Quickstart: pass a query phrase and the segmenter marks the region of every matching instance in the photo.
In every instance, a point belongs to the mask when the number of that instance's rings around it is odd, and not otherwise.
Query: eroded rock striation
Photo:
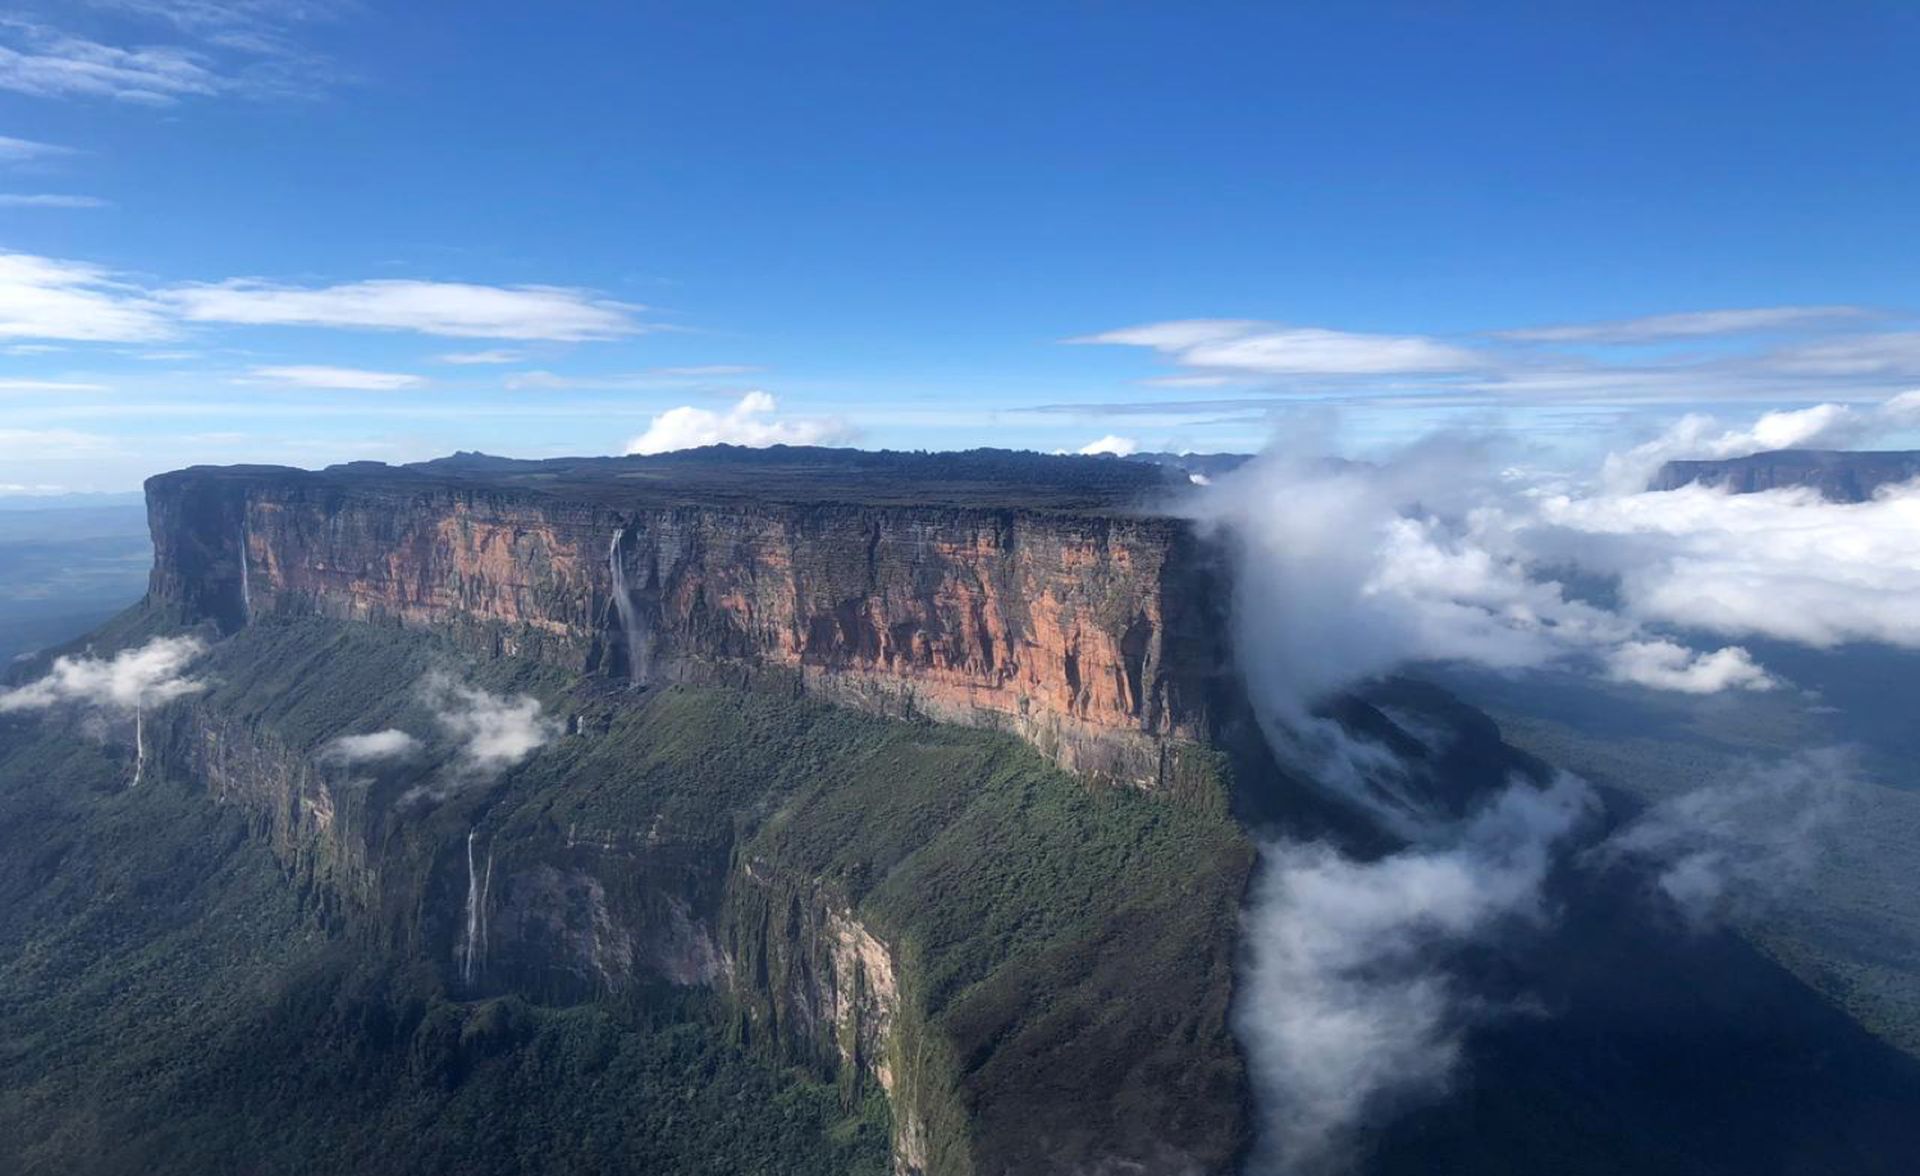
[[[706,682],[793,688],[871,712],[1007,730],[1023,737],[1068,770],[1148,788],[1177,782],[1184,747],[1205,741],[1216,720],[1226,657],[1218,621],[1215,558],[1187,523],[1164,512],[1172,474],[1124,462],[1011,455],[954,467],[948,455],[878,455],[799,450],[787,460],[724,450],[695,457],[518,463],[470,457],[402,468],[362,463],[315,472],[259,467],[197,468],[155,477],[147,485],[156,554],[151,599],[229,632],[265,614],[303,614],[432,628],[482,650],[653,683]]]

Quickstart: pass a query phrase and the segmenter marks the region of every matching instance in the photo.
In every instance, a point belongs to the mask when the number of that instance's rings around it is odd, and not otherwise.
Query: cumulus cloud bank
[[[47,675],[33,683],[0,693],[0,712],[46,709],[66,702],[131,712],[205,689],[204,682],[184,676],[185,669],[207,650],[206,642],[194,637],[156,638],[137,648],[126,650],[106,659],[84,656],[64,656],[56,659]]]
[[[854,439],[854,430],[844,421],[832,418],[775,419],[776,399],[765,391],[751,391],[725,412],[691,406],[675,407],[654,417],[646,431],[628,443],[624,451],[628,455],[654,454],[715,444],[763,447],[779,444],[808,445],[843,443]]]
[[[1448,961],[1462,949],[1550,917],[1546,882],[1562,866],[1636,870],[1690,922],[1705,922],[1756,901],[1806,871],[1849,786],[1850,768],[1839,752],[1815,752],[1719,782],[1652,808],[1597,847],[1571,852],[1596,799],[1582,783],[1564,775],[1549,785],[1471,781],[1494,799],[1462,819],[1419,796],[1422,776],[1391,750],[1326,717],[1331,696],[1413,662],[1450,661],[1517,670],[1556,664],[1603,680],[1695,695],[1782,686],[1740,646],[1712,642],[1756,634],[1819,646],[1860,639],[1920,646],[1920,484],[1887,488],[1872,502],[1840,505],[1800,489],[1741,495],[1697,485],[1657,494],[1609,475],[1584,490],[1504,472],[1480,443],[1442,437],[1375,466],[1341,462],[1275,450],[1193,496],[1195,517],[1224,537],[1233,556],[1235,654],[1275,755],[1330,794],[1353,805],[1406,847],[1374,859],[1355,858],[1331,843],[1268,842],[1248,914],[1249,974],[1236,1017],[1264,1112],[1259,1170],[1306,1176],[1345,1170],[1365,1127],[1410,1102],[1443,1093],[1460,1063],[1464,1031],[1493,1010],[1456,986]],[[1875,432],[1916,409],[1912,397],[1864,410],[1834,406],[1764,417],[1745,430],[1686,424],[1671,456],[1727,453]]]
[[[1720,459],[1782,449],[1853,447],[1890,432],[1920,426],[1920,391],[1905,393],[1864,408],[1829,402],[1800,409],[1766,412],[1747,427],[1727,428],[1709,414],[1686,414],[1655,439],[1607,457],[1602,478],[1605,488],[1616,494],[1632,494],[1643,489],[1662,463],[1675,459]]]
[[[1276,729],[1298,732],[1314,704],[1338,688],[1419,661],[1457,661],[1510,670],[1580,659],[1603,663],[1611,677],[1663,689],[1767,688],[1772,682],[1738,646],[1699,652],[1648,632],[1641,617],[1584,601],[1544,568],[1578,549],[1562,541],[1574,515],[1575,499],[1553,499],[1551,520],[1539,499],[1500,480],[1484,450],[1472,443],[1441,440],[1421,445],[1378,467],[1332,462],[1276,451],[1219,480],[1196,498],[1197,518],[1226,535],[1236,559],[1234,625],[1244,673]]]
[[[1297,727],[1314,703],[1339,687],[1413,661],[1457,661],[1506,670],[1561,664],[1624,683],[1687,693],[1770,689],[1779,684],[1735,641],[1760,636],[1823,648],[1859,640],[1920,649],[1920,484],[1886,486],[1867,503],[1830,502],[1808,487],[1740,494],[1702,485],[1651,493],[1640,479],[1622,490],[1615,460],[1597,484],[1584,490],[1514,477],[1475,441],[1441,438],[1421,443],[1378,465],[1330,462],[1283,449],[1270,452],[1195,496],[1193,514],[1226,536],[1236,558],[1236,637],[1251,686],[1278,719]],[[1665,453],[1739,453],[1817,438],[1867,435],[1920,418],[1920,394],[1907,394],[1866,409],[1832,405],[1764,416],[1747,428],[1726,430],[1685,422],[1658,444]]]

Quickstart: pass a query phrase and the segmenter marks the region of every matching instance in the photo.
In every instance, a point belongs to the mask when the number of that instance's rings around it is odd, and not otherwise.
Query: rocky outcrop
[[[229,631],[254,617],[286,612],[430,627],[487,651],[652,682],[722,682],[801,690],[869,711],[1013,731],[1074,772],[1144,787],[1164,785],[1180,770],[1179,747],[1206,740],[1214,722],[1223,664],[1211,556],[1187,524],[1128,505],[1045,511],[979,503],[983,494],[963,488],[922,505],[674,494],[600,477],[550,489],[502,483],[497,468],[463,479],[358,466],[314,473],[244,468],[187,470],[153,479],[148,488],[156,555],[151,600]]]
[[[1851,503],[1869,501],[1881,487],[1920,478],[1920,451],[1896,452],[1781,450],[1722,460],[1679,460],[1667,462],[1648,486],[1651,491],[1667,491],[1694,484],[1725,488],[1734,493],[1750,493],[1783,488],[1811,487],[1831,501]]]
[[[308,900],[332,915],[335,926],[441,956],[452,991],[471,999],[510,994],[553,1005],[588,1001],[653,984],[708,988],[726,996],[746,1045],[837,1078],[851,1104],[870,1083],[886,1096],[892,1112],[895,1171],[903,1176],[928,1172],[934,1143],[927,1108],[951,1104],[949,1082],[920,1058],[918,1014],[904,995],[903,969],[894,946],[856,913],[833,886],[749,859],[701,831],[678,838],[657,819],[646,829],[556,829],[519,819],[511,808],[485,814],[462,835],[370,800],[378,783],[327,759],[294,753],[264,728],[215,706],[192,703],[168,708],[156,719],[156,761],[172,776],[196,781],[216,803],[238,809]]]

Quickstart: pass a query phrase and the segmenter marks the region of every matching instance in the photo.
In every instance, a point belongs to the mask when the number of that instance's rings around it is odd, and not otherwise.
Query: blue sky
[[[1299,412],[1336,409],[1349,442],[1363,449],[1442,425],[1499,426],[1564,452],[1700,409],[1728,416],[1825,401],[1873,402],[1920,386],[1919,208],[1920,8],[1907,3],[1741,4],[524,4],[296,0],[67,0],[8,8],[0,24],[0,488],[127,489],[155,470],[198,461],[405,460],[467,447],[536,457],[700,440],[849,439],[868,446],[1077,448],[1108,435],[1150,447],[1250,449]]]

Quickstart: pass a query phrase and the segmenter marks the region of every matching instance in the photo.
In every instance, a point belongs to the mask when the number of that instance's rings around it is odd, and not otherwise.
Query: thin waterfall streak
[[[470,828],[466,843],[466,861],[469,877],[469,885],[466,909],[466,939],[462,954],[461,973],[463,985],[472,983],[479,914],[479,883],[474,864],[473,847],[476,830]]]
[[[136,787],[142,782],[146,757],[146,751],[144,739],[144,707],[136,700],[135,711],[136,758],[132,787]]]
[[[243,623],[250,624],[253,616],[252,611],[250,584],[250,552],[248,528],[243,514],[240,535],[239,557],[240,567],[240,582],[242,601]]]
[[[625,533],[623,526],[614,532],[609,547],[609,561],[614,605],[620,621],[622,637],[625,646],[628,677],[636,683],[643,681],[648,671],[649,652],[646,639],[631,597],[631,591],[620,549]]]
[[[488,916],[491,881],[494,859],[494,845],[490,842],[480,893],[478,916],[476,921],[477,933],[476,957],[479,965],[483,970],[487,959],[489,939]]]

